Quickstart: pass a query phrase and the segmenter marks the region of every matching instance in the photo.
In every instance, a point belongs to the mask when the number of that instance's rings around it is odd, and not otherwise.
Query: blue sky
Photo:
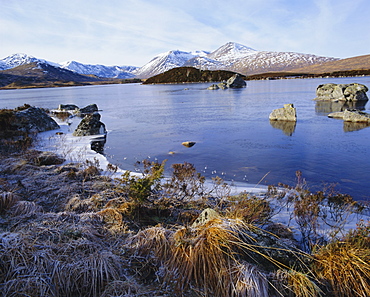
[[[0,59],[14,53],[24,53],[55,62],[73,60],[84,63],[111,65],[127,65],[142,66],[159,53],[177,49],[186,51],[203,50],[212,51],[229,41],[240,43],[258,50],[275,51],[287,51],[305,53],[342,58],[370,54],[370,0],[233,0],[229,1],[207,0],[104,0],[0,0]]]

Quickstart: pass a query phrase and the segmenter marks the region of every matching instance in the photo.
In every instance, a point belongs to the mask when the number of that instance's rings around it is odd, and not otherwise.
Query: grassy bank
[[[164,179],[163,174],[166,164],[144,160],[137,165],[142,175],[132,175],[127,172],[113,179],[118,168],[111,164],[103,172],[98,161],[84,160],[67,164],[60,156],[32,149],[26,135],[4,134],[1,141],[0,179],[0,296],[245,296],[370,296],[370,223],[359,219],[367,207],[355,201],[349,196],[337,193],[332,187],[313,193],[308,190],[300,171],[293,186],[283,185],[271,186],[265,194],[257,196],[246,192],[231,196],[230,187],[220,178],[213,178],[212,186],[206,185],[205,178],[189,163],[173,164],[171,177]],[[349,220],[357,220],[357,227],[347,230]],[[15,146],[13,141],[21,141],[22,145]],[[287,221],[283,224],[279,219],[283,217]]]

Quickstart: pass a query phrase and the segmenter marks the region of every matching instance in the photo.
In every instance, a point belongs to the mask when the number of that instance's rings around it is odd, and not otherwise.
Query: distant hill
[[[193,67],[180,67],[174,68],[169,70],[165,72],[154,76],[146,80],[143,84],[154,84],[177,83],[184,83],[207,82],[218,82],[223,81],[228,79],[235,74],[235,72],[220,70],[210,71],[212,70],[203,70],[197,69]]]
[[[323,77],[327,76],[334,77],[347,76],[351,76],[370,75],[370,55],[365,55],[363,56],[353,57],[336,61],[332,61],[321,64],[291,69],[291,70],[279,72],[265,72],[265,73],[247,76],[248,80],[255,79],[280,78],[297,76],[295,77]]]
[[[340,60],[327,62],[319,65],[314,65],[292,69],[291,72],[313,73],[317,74],[318,73],[327,73],[339,71],[360,70],[366,70],[370,69],[370,55],[363,55],[365,56],[360,56],[343,59]]]
[[[94,76],[83,75],[58,67],[53,66],[47,63],[38,61],[22,65],[6,70],[0,71],[0,88],[19,88],[42,87],[74,86],[83,85],[113,83],[122,83],[122,80],[104,79]]]

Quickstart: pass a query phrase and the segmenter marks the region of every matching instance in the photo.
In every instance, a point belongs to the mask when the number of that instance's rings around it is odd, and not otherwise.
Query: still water
[[[108,132],[104,153],[109,161],[125,169],[134,170],[135,162],[148,158],[161,161],[167,159],[167,171],[171,170],[171,164],[186,162],[194,164],[198,171],[209,178],[217,175],[228,181],[234,181],[267,185],[281,183],[295,185],[295,171],[301,170],[309,188],[314,191],[334,183],[338,191],[350,194],[359,200],[370,200],[370,184],[368,175],[370,171],[370,127],[354,125],[345,125],[342,120],[327,118],[329,111],[335,111],[341,106],[317,104],[314,100],[316,87],[323,83],[362,83],[370,87],[370,77],[351,78],[303,79],[260,81],[248,81],[246,89],[214,90],[205,90],[211,84],[145,85],[136,84],[18,90],[0,90],[0,108],[12,108],[27,103],[38,107],[57,108],[59,104],[75,104],[82,107],[95,102],[101,110],[102,120],[106,125]],[[269,121],[268,116],[273,109],[280,108],[287,103],[293,103],[297,110],[297,125],[279,126]],[[183,141],[196,141],[193,147],[187,148],[182,145]],[[369,112],[370,103],[362,108]]]

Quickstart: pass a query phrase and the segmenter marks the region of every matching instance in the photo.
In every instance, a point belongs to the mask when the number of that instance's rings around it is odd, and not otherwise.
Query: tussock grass
[[[329,282],[335,296],[362,296],[360,297],[370,296],[370,245],[365,248],[357,247],[345,242],[334,242],[320,249],[315,255],[316,260],[315,265],[315,270],[318,276],[324,280]]]
[[[142,265],[149,266],[147,261],[152,261],[157,267],[157,277],[163,280],[163,283],[172,286],[178,295],[185,294],[184,292],[195,292],[203,296],[269,296],[270,284],[265,271],[270,271],[271,267],[275,267],[276,271],[279,267],[290,268],[273,257],[273,253],[268,253],[271,248],[260,244],[256,238],[264,231],[239,219],[231,219],[218,216],[201,224],[197,224],[192,227],[183,227],[173,231],[160,227],[152,227],[141,231],[129,239],[130,247],[135,256],[143,256]],[[299,257],[292,252],[290,256]],[[266,261],[270,265],[265,265]]]
[[[18,202],[19,198],[20,199],[18,195],[12,192],[0,192],[0,213],[2,213],[8,210],[9,209]]]
[[[230,296],[235,297],[269,297],[269,283],[266,275],[257,268],[256,266],[246,262],[241,262],[233,267],[231,273],[232,277],[232,281],[230,291]]]
[[[18,201],[11,209],[12,213],[14,216],[18,216],[27,215],[27,216],[36,214],[42,212],[43,210],[41,206],[36,204],[35,202],[29,201]]]

